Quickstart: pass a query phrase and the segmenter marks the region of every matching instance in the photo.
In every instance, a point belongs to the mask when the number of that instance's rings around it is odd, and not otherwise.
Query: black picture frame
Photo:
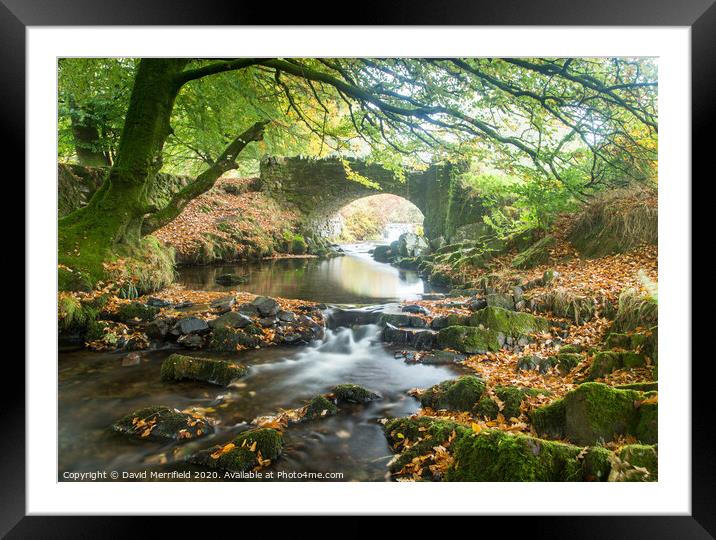
[[[341,14],[340,4],[317,2],[289,7],[271,3],[206,0],[127,0],[113,2],[98,0],[0,0],[0,78],[2,118],[0,127],[5,133],[5,154],[20,166],[13,179],[16,184],[25,173],[21,157],[25,154],[25,31],[27,26],[136,25],[186,25],[301,24],[464,25],[683,26],[692,28],[692,170],[707,173],[707,161],[711,161],[716,83],[716,0],[531,0],[447,0],[429,2],[424,0],[364,1]],[[714,431],[709,403],[714,361],[707,355],[692,363],[692,512],[690,516],[627,517],[606,516],[509,518],[509,534],[543,534],[551,537],[618,538],[713,538],[716,533],[716,477],[714,465]],[[0,412],[2,432],[0,443],[0,533],[10,538],[121,537],[148,531],[147,518],[103,517],[29,517],[25,515],[25,415],[24,366],[13,358],[14,365],[2,368],[6,382]],[[173,517],[163,519],[162,530],[165,536],[190,530],[187,518]],[[686,343],[682,360],[688,367],[691,346]],[[503,526],[506,518],[487,518]],[[212,529],[224,519],[212,518]],[[704,276],[706,284],[714,280]],[[10,365],[10,357],[2,362]],[[688,178],[675,181],[691,182]]]

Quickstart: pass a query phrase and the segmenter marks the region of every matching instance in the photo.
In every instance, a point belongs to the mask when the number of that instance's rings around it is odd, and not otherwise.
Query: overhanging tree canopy
[[[87,206],[60,220],[60,263],[86,273],[93,281],[102,277],[102,263],[116,253],[137,248],[142,237],[175,218],[191,199],[208,190],[222,174],[239,166],[239,154],[252,147],[251,143],[268,139],[276,143],[292,136],[296,148],[320,145],[320,151],[365,152],[393,167],[439,158],[482,156],[503,167],[561,183],[578,196],[606,183],[648,180],[654,176],[657,138],[656,68],[649,60],[621,58],[545,59],[286,59],[140,59],[136,64],[126,61],[116,78],[131,81],[131,91],[120,137],[111,153],[109,177]],[[204,166],[197,179],[175,195],[167,208],[154,208],[148,203],[155,176],[166,159],[197,158]],[[206,112],[222,108],[228,126],[206,121],[222,117]],[[241,123],[244,129],[240,135],[229,135],[227,127]],[[311,137],[302,137],[295,131],[298,124]]]

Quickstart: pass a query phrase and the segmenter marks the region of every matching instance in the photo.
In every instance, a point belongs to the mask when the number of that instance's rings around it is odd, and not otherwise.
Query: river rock
[[[376,246],[373,252],[373,257],[376,261],[385,263],[389,262],[392,254],[391,251],[390,246],[384,245]]]
[[[249,280],[246,276],[240,276],[235,274],[229,273],[219,275],[215,279],[216,283],[221,285],[228,286],[236,285],[245,283]]]
[[[485,299],[487,306],[494,307],[498,307],[509,310],[514,310],[515,308],[514,298],[510,295],[502,293],[490,293],[492,294],[487,294]]]
[[[121,365],[124,367],[139,365],[142,360],[142,354],[138,352],[131,352],[125,356],[122,360]]]
[[[166,300],[154,297],[149,297],[147,300],[147,305],[158,308],[168,307],[172,305],[172,303]]]
[[[169,381],[195,380],[223,386],[227,385],[234,380],[244,376],[249,371],[247,366],[228,361],[205,358],[190,357],[178,354],[171,354],[161,365],[161,380]]]
[[[429,324],[423,319],[417,315],[402,313],[383,313],[378,322],[382,325],[389,324],[398,327],[402,327],[425,328]]]
[[[342,402],[362,404],[376,400],[381,399],[380,395],[356,384],[341,384],[333,387],[331,391],[335,395],[338,402]]]
[[[399,238],[396,252],[404,257],[416,257],[423,254],[429,250],[429,246],[425,238],[409,231],[405,233],[401,234]]]
[[[469,300],[465,303],[465,307],[472,311],[478,311],[488,306],[486,298],[482,297],[474,297]]]
[[[272,298],[263,296],[259,296],[252,301],[252,304],[257,308],[259,313],[264,317],[272,317],[276,315],[280,311],[280,307],[277,301]]]
[[[176,323],[176,319],[167,317],[159,317],[148,323],[145,328],[145,332],[150,339],[165,339],[173,327]]]
[[[450,326],[439,331],[437,337],[437,344],[442,348],[449,348],[463,353],[472,354],[483,354],[489,352],[497,352],[505,342],[505,336],[497,331],[486,328],[482,328],[470,326]]]
[[[359,309],[353,309],[333,308],[328,312],[327,319],[327,323],[328,327],[333,329],[341,327],[350,327],[356,325],[360,325],[377,324],[383,314],[379,311],[374,311]]]
[[[410,304],[402,307],[402,312],[410,313],[415,314],[429,315],[429,311],[424,307],[417,304]]]
[[[172,333],[176,335],[195,333],[205,333],[209,331],[209,326],[205,320],[191,316],[179,319],[173,328]]]
[[[116,432],[139,439],[152,440],[184,440],[195,439],[213,433],[214,429],[206,419],[163,406],[153,406],[135,411],[118,420],[111,428]]]
[[[201,335],[194,333],[190,334],[186,334],[181,336],[177,339],[177,343],[188,349],[194,349],[194,350],[202,348],[204,345],[204,339]]]
[[[272,316],[270,317],[264,317],[259,319],[258,322],[259,325],[265,328],[267,328],[275,326],[278,321],[277,317]]]
[[[238,306],[237,311],[240,313],[249,317],[257,317],[261,315],[256,305],[249,303],[245,303]]]
[[[253,323],[250,317],[238,312],[230,311],[217,318],[209,321],[208,326],[213,329],[223,327],[234,328],[244,328]]]
[[[616,389],[605,384],[588,382],[567,393],[563,398],[543,407],[535,408],[529,413],[532,424],[538,434],[552,438],[566,438],[580,445],[589,445],[610,441],[619,436],[632,435],[644,444],[654,444],[657,440],[657,419],[658,403],[641,403],[655,394],[628,390]]]
[[[223,313],[230,312],[236,301],[232,295],[227,297],[221,298],[211,302],[210,307],[216,312],[221,314]]]
[[[420,397],[422,407],[429,407],[435,410],[444,409],[455,411],[472,411],[474,407],[484,392],[486,387],[485,382],[478,377],[471,375],[465,375],[457,379],[444,381],[427,389]]]
[[[217,328],[213,330],[208,346],[210,350],[225,352],[235,352],[238,350],[248,348],[256,348],[260,346],[261,340],[249,330],[253,325],[241,330],[235,330],[227,327]]]
[[[333,415],[337,413],[338,409],[334,403],[322,395],[320,395],[315,397],[307,404],[303,418],[305,420],[312,420]]]
[[[279,458],[282,452],[283,438],[280,431],[269,428],[258,428],[243,432],[224,446],[217,445],[199,452],[189,457],[188,461],[194,464],[236,473],[249,471],[259,465],[258,459],[259,453],[262,459],[274,461]]]
[[[440,330],[447,327],[451,326],[460,325],[464,325],[467,321],[467,316],[452,313],[445,315],[441,315],[433,318],[430,324],[430,327],[435,330]]]
[[[388,323],[383,330],[382,337],[383,341],[389,342],[398,345],[410,346],[418,350],[429,350],[434,348],[436,340],[436,332],[428,329],[412,329],[400,328]]]
[[[447,365],[459,363],[467,357],[465,355],[449,351],[437,350],[420,354],[417,362],[428,365]]]
[[[277,315],[278,319],[282,322],[286,322],[289,323],[294,322],[296,321],[296,317],[294,313],[290,311],[282,310],[280,310]]]

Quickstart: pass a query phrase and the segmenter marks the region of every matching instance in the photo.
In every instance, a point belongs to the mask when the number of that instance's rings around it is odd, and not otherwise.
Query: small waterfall
[[[398,240],[401,234],[408,232],[416,232],[417,224],[415,223],[387,223],[383,231],[383,240],[388,243]]]

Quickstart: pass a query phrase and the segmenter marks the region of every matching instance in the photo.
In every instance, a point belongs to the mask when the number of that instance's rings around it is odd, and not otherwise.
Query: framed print
[[[27,362],[12,375],[26,386],[2,411],[6,434],[3,473],[3,531],[18,539],[52,529],[58,536],[134,530],[129,515],[501,515],[554,516],[556,534],[710,537],[713,532],[713,476],[707,396],[708,362],[691,362],[691,166],[705,159],[712,108],[714,7],[707,0],[657,6],[648,3],[491,5],[461,2],[364,9],[347,26],[283,12],[269,17],[261,6],[153,2],[109,11],[88,2],[2,2],[3,73],[9,156],[25,154]]]

